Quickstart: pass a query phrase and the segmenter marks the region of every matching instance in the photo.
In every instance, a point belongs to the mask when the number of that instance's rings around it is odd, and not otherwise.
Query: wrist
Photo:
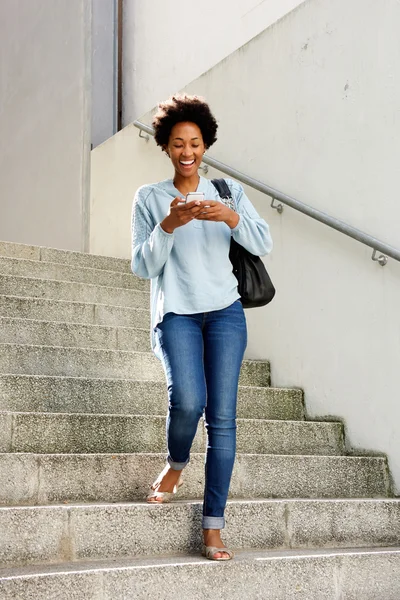
[[[231,229],[233,229],[238,225],[240,218],[240,216],[234,211],[232,211],[232,213],[225,222]]]
[[[174,228],[171,225],[168,219],[168,217],[166,217],[160,224],[161,227],[166,233],[171,234],[174,232]]]

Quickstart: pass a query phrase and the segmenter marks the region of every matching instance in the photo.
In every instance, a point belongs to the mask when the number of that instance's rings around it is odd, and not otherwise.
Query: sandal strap
[[[165,494],[168,494],[168,492],[160,492],[156,490],[152,490],[148,495],[147,498],[164,498]]]
[[[204,548],[203,553],[205,557],[209,559],[218,561],[219,560],[228,560],[232,559],[234,555],[233,551],[225,547],[223,548],[214,547],[210,546],[204,546]],[[224,553],[228,554],[229,558],[214,558],[214,557],[216,553]]]

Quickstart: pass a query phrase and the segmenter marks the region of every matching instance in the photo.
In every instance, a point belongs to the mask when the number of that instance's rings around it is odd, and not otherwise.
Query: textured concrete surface
[[[290,510],[288,521],[288,526],[292,534],[291,542],[293,547],[309,548],[313,546],[324,547],[334,547],[339,544],[344,545],[352,544],[356,547],[361,547],[369,544],[374,545],[380,545],[385,538],[387,545],[400,545],[400,500],[379,503],[379,507],[374,501],[353,501],[331,502],[327,500],[318,503],[318,509],[313,501],[304,500],[293,504]],[[334,544],[331,535],[334,530],[336,539]],[[312,537],[312,545],[309,544]]]
[[[30,563],[112,558],[197,552],[201,549],[201,503],[177,502],[163,505],[135,504],[110,504],[71,506],[0,508],[0,525],[2,533],[0,541],[0,565],[16,566]],[[317,548],[341,548],[400,545],[400,500],[317,500],[313,501],[291,500],[260,500],[256,501],[229,501],[225,512],[227,525],[223,535],[225,543],[232,548],[272,549]],[[309,517],[314,525],[303,532],[303,523]],[[298,537],[303,536],[303,542],[299,544]],[[329,528],[329,537],[324,536]]]
[[[49,453],[105,453],[166,452],[165,433],[165,417],[149,416],[74,415],[27,413],[19,413],[13,415],[12,427],[8,427],[11,440],[8,440],[8,452]],[[200,423],[192,448],[193,452],[202,452],[205,447],[205,442],[202,425]],[[0,413],[0,427],[3,418],[10,415]],[[3,442],[7,448],[7,437]]]
[[[4,241],[0,241],[0,256],[16,258],[21,258],[31,260],[40,260],[40,247]]]
[[[39,597],[44,600],[146,600],[151,596],[166,600],[175,600],[179,589],[179,597],[186,600],[207,600],[216,597],[216,589],[221,600],[235,599],[266,600],[398,600],[400,593],[400,553],[398,549],[371,549],[367,551],[347,550],[300,552],[243,551],[238,553],[234,561],[221,565],[197,556],[184,557],[179,555],[163,558],[120,559],[116,561],[95,561],[54,566],[30,567],[3,570],[0,576],[0,592],[3,600],[35,600]]]
[[[71,265],[75,267],[87,267],[91,269],[104,269],[107,271],[118,271],[132,275],[131,266],[131,261],[124,258],[118,258],[111,256],[101,256],[94,254],[86,254],[82,252],[70,252],[67,250],[58,250],[54,248],[40,248],[40,260],[59,263],[66,265]]]
[[[263,389],[252,386],[243,386],[239,388],[238,399],[238,416],[254,418],[302,420],[305,418],[303,400],[303,393],[300,389],[278,388]]]
[[[140,308],[149,310],[150,305],[148,292],[137,289],[131,289],[112,287],[90,283],[86,283],[29,278],[27,277],[17,277],[0,274],[0,294],[5,295],[54,299],[77,302],[83,302],[98,303],[135,308]]]
[[[8,578],[0,579],[0,597],[4,600],[104,600],[103,587],[103,579],[104,575],[101,571],[97,572],[79,573],[76,570],[67,575],[61,574],[51,575],[47,577],[33,576],[21,578]],[[115,593],[110,597],[114,600],[117,600]],[[138,599],[138,595],[133,595],[132,598]],[[120,596],[121,600],[129,596]]]
[[[34,374],[72,376],[84,376],[121,378],[131,378],[137,380],[152,380],[161,381],[165,379],[160,362],[150,353],[128,352],[97,349],[75,348],[67,348],[48,346],[36,346],[5,344],[0,344],[0,372],[12,374]]]
[[[143,500],[147,494],[149,487],[165,464],[165,454],[75,454],[53,455],[12,453],[0,455],[0,505],[47,504],[67,502],[119,502]],[[236,459],[229,495],[236,498],[371,498],[388,496],[390,492],[386,459],[366,457],[252,455],[239,454]],[[179,491],[179,499],[200,499],[204,494],[204,455],[192,453],[190,463],[184,470],[185,485]]]
[[[77,282],[115,287],[116,288],[129,288],[148,291],[148,282],[131,274],[115,271],[109,271],[102,269],[89,268],[80,266],[66,265],[65,264],[15,258],[9,258],[0,256],[0,273],[7,276],[37,278],[47,280],[53,280]]]
[[[150,352],[134,352],[79,348],[71,348],[9,344],[0,344],[0,373],[11,374],[52,375],[79,377],[128,378],[138,380],[164,381],[165,377],[159,360]],[[268,361],[257,361],[245,360],[242,365],[240,380],[240,385],[270,386],[270,369]]]
[[[72,302],[59,300],[0,295],[0,313],[2,317],[33,319],[47,321],[95,324],[109,326],[149,328],[150,324],[150,315],[148,309],[136,309],[132,308],[81,302]]]
[[[111,415],[42,413],[0,413],[0,424],[2,418],[12,418],[12,426],[9,430],[9,436],[3,435],[6,452],[62,453],[99,453],[166,452],[165,434],[166,420],[165,416],[137,415]],[[343,454],[344,450],[342,424],[330,422],[329,423],[261,420],[257,419],[237,419],[237,452],[250,454],[321,455]],[[202,418],[199,423],[198,432],[192,447],[192,452],[201,452],[206,446],[206,432]]]
[[[143,308],[139,309],[133,309],[128,307],[107,305],[108,304],[94,304],[94,323],[101,325],[117,326],[122,327],[129,327],[150,328],[150,314],[149,310]]]
[[[25,412],[49,412],[127,414],[150,414],[165,415],[167,411],[167,391],[165,382],[139,382],[117,379],[75,378],[31,375],[0,375],[0,411]],[[238,418],[246,418],[288,420],[304,420],[304,414],[301,391],[295,389],[240,386],[238,396]]]
[[[0,343],[9,343],[35,345],[79,347],[86,347],[103,349],[140,351],[147,352],[151,350],[149,329],[110,327],[95,325],[45,321],[4,317],[0,317]]]
[[[17,243],[0,241],[0,256],[57,263],[74,266],[101,269],[131,273],[130,260],[96,255],[72,251],[35,246],[31,246]]]
[[[68,251],[42,247],[40,250],[40,259],[43,261],[57,263],[79,267],[84,267],[98,269],[102,269],[110,271],[116,271],[133,275],[131,271],[131,261],[128,259],[124,259],[84,253]],[[148,288],[149,286],[149,282],[147,282]]]
[[[11,448],[12,430],[12,426],[13,418],[11,414],[7,413],[0,413],[0,452],[10,452]]]
[[[2,533],[0,544],[0,566],[16,564],[55,562],[74,559],[74,554],[71,544],[71,538],[69,526],[69,516],[67,512],[55,507],[47,507],[41,511],[36,508],[18,509],[0,509],[0,529]]]

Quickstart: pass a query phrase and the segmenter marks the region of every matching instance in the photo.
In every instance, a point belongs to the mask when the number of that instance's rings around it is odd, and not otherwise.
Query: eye
[[[198,146],[200,145],[194,145],[191,147],[196,148],[200,147]]]

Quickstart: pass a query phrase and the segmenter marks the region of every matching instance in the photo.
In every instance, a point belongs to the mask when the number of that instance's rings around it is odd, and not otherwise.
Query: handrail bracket
[[[372,260],[378,262],[381,266],[385,266],[387,264],[388,260],[387,256],[386,256],[382,254],[381,255],[377,257],[376,254],[377,254],[377,250],[375,248],[372,255]]]
[[[272,198],[271,206],[272,208],[277,210],[279,214],[282,214],[284,208],[282,204],[281,203],[277,204],[275,204],[276,198]]]
[[[143,132],[140,128],[139,133],[139,137],[143,139],[147,142],[149,141],[150,137],[149,135],[145,133],[142,135]]]

